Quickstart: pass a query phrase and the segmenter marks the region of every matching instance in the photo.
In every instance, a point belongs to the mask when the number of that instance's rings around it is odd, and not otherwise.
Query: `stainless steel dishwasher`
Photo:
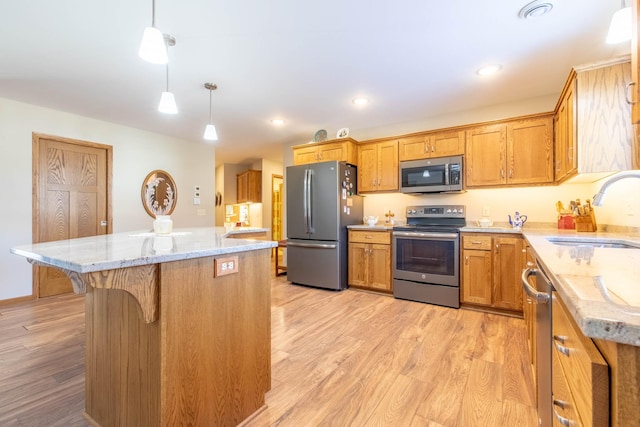
[[[553,286],[540,264],[536,262],[536,269],[531,265],[522,271],[522,286],[527,295],[530,302],[536,305],[535,311],[536,333],[535,339],[536,343],[537,379],[538,424],[543,427],[549,427],[553,425],[552,404],[552,350],[551,343],[552,339],[551,318],[551,299]]]

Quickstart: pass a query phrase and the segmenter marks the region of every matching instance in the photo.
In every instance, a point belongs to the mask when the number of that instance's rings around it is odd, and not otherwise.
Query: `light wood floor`
[[[537,426],[533,392],[523,320],[495,315],[433,306],[355,290],[336,292],[313,289],[289,284],[284,275],[272,281],[272,389],[266,396],[267,409],[250,422],[248,426],[441,426]],[[82,416],[84,405],[84,301],[82,296],[67,295],[0,308],[0,426],[88,426]]]

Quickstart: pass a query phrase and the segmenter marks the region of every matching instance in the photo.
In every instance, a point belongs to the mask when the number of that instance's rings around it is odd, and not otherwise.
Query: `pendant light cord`
[[[156,28],[155,27],[155,15],[156,9],[155,0],[152,0],[152,27]]]
[[[209,120],[209,124],[212,124],[212,91],[213,90],[209,89],[210,95],[210,103]]]
[[[166,92],[169,92],[169,65],[167,61],[166,68]]]

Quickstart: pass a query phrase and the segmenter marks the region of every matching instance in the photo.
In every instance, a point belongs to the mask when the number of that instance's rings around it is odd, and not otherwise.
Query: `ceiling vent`
[[[534,18],[539,17],[548,13],[552,10],[553,6],[551,2],[540,0],[536,0],[522,7],[519,13],[519,17],[523,19]]]

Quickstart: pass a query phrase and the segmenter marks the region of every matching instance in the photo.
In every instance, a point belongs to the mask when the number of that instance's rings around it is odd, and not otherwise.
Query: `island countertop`
[[[24,245],[11,248],[11,253],[25,257],[32,261],[79,273],[85,273],[189,259],[235,253],[276,247],[278,243],[273,241],[226,238],[229,234],[224,227],[207,227],[202,228],[192,228],[174,229],[172,233],[165,235],[159,235],[145,230],[95,236],[75,239]]]
[[[604,248],[591,245],[561,245],[552,243],[548,238],[565,239],[604,239],[640,245],[640,237],[636,234],[606,233],[578,233],[574,231],[548,230],[523,230],[523,234],[531,246],[543,268],[550,277],[558,293],[582,331],[586,336],[640,347],[640,248]]]

